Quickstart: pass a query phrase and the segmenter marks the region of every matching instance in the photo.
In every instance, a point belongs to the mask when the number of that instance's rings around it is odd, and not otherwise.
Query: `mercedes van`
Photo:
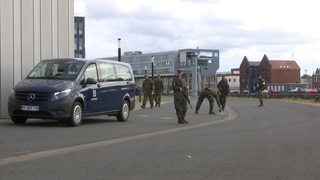
[[[82,122],[84,116],[105,115],[116,116],[118,121],[127,121],[131,110],[135,109],[135,83],[131,65],[127,63],[109,60],[83,59],[72,58],[64,59],[60,58],[58,59],[51,59],[43,60],[37,65],[33,69],[25,79],[21,81],[13,88],[9,96],[8,105],[8,109],[9,115],[14,123],[19,124],[25,124],[28,118],[51,119],[62,120],[66,121],[72,126],[79,126]]]

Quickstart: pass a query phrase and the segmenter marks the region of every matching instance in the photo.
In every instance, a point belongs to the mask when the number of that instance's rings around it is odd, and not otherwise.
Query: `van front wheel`
[[[125,100],[122,105],[121,108],[116,117],[117,117],[117,120],[123,122],[123,121],[127,121],[129,116],[130,111],[129,106],[129,105],[128,101]]]
[[[79,126],[82,122],[82,117],[83,111],[81,103],[77,102],[76,101],[73,105],[71,113],[71,117],[70,122],[69,122],[71,126]]]
[[[28,118],[22,117],[18,117],[12,116],[11,119],[15,124],[21,124],[21,125],[26,123],[27,119]]]

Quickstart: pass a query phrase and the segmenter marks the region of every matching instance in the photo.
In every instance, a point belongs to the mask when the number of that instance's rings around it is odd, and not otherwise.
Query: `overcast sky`
[[[140,51],[147,53],[166,51],[174,51],[187,48],[214,49],[220,50],[220,68],[217,72],[228,71],[232,68],[238,68],[245,55],[251,61],[260,61],[265,53],[270,60],[295,60],[301,68],[301,76],[306,72],[311,75],[320,65],[320,26],[319,21],[320,13],[317,0],[270,0],[264,1],[252,0],[129,0],[75,0],[75,16],[86,16],[86,52],[88,58],[117,56],[118,48],[118,38],[121,38],[122,52],[131,51]]]

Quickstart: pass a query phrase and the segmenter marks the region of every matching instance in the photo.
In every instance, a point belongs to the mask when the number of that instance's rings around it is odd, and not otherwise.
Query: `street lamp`
[[[198,59],[198,54],[196,51],[193,56],[192,54],[192,72],[191,70],[192,74],[192,96],[194,96],[194,97],[198,95],[198,87],[199,89],[198,82],[198,61],[197,63]]]
[[[151,66],[152,76],[152,80],[154,80],[154,61],[155,57],[153,56],[152,55],[151,62]]]
[[[118,61],[121,61],[121,38],[118,38]]]

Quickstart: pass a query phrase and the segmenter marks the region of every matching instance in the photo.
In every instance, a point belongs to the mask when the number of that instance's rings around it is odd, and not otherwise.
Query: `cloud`
[[[271,59],[292,59],[293,52],[302,69],[308,68],[310,73],[315,65],[315,58],[319,58],[320,54],[318,49],[320,37],[319,33],[320,27],[314,23],[305,22],[316,18],[319,13],[311,12],[304,8],[305,14],[298,7],[302,5],[299,1],[292,1],[289,5],[273,0],[266,2],[257,2],[253,0],[245,0],[241,1],[233,0],[164,0],[160,1],[152,0],[119,0],[115,1],[107,0],[75,0],[75,9],[76,15],[84,15],[86,19],[86,48],[88,57],[105,57],[117,55],[117,39],[122,38],[122,51],[142,51],[143,53],[175,50],[189,48],[220,49],[220,70],[228,70],[239,67],[244,55],[260,61],[265,53]],[[309,9],[316,10],[313,6],[308,5]],[[298,16],[295,14],[299,10]],[[312,30],[308,28],[312,25]]]

